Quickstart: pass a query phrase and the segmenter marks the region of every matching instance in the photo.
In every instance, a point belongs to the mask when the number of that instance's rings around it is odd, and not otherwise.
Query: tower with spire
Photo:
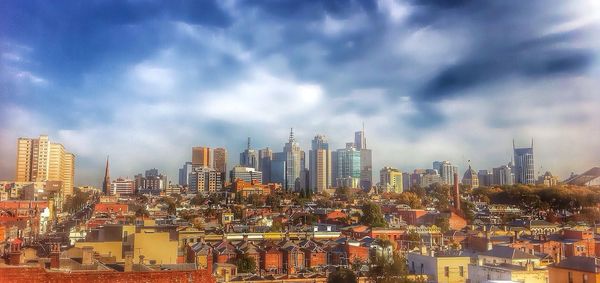
[[[107,155],[105,170],[104,178],[102,186],[102,191],[104,195],[110,195],[110,184],[109,165],[109,158]]]

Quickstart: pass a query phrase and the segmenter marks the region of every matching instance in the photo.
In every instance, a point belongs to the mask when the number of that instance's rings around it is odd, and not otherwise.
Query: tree
[[[400,194],[399,194],[397,198],[399,202],[399,203],[407,205],[414,209],[418,209],[423,207],[421,198],[415,193],[413,192],[404,192]]]
[[[366,203],[362,208],[363,214],[361,218],[361,222],[365,225],[368,225],[372,227],[387,227],[388,225],[384,218],[379,206],[373,203]]]
[[[327,281],[327,283],[357,283],[358,281],[356,276],[353,271],[350,270],[345,268],[341,268],[329,274]]]
[[[441,216],[440,216],[435,219],[435,225],[439,227],[443,233],[447,231],[450,230],[449,218]]]
[[[407,236],[407,241],[409,241],[409,249],[414,249],[414,248],[419,246],[422,239],[420,235],[416,232],[415,231],[411,231]]]
[[[368,275],[372,282],[381,283],[408,283],[415,282],[414,280],[408,279],[409,272],[407,267],[406,260],[404,257],[397,253],[394,253],[392,259],[379,255],[372,257],[371,262],[371,268]]]
[[[281,222],[273,222],[273,223],[270,229],[271,232],[282,232],[284,227],[283,226]]]
[[[240,254],[235,261],[235,265],[236,265],[238,269],[238,273],[254,273],[256,270],[256,263],[254,258],[249,256],[246,254]]]

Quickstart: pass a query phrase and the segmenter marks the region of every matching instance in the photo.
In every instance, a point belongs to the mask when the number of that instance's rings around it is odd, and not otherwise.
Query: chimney
[[[89,265],[93,264],[93,247],[89,246],[85,246],[83,247],[82,248],[82,265]]]
[[[129,251],[127,252],[125,252],[125,259],[124,268],[124,272],[132,272],[133,270],[133,252]]]
[[[51,243],[50,247],[50,268],[52,269],[56,269],[60,268],[60,244],[58,243]]]
[[[460,211],[460,195],[458,179],[458,175],[455,171],[454,176],[454,206],[457,211]]]
[[[139,258],[139,264],[144,264],[144,255],[140,255]]]
[[[11,265],[19,265],[21,262],[21,243],[19,242],[14,242],[10,244],[9,263]]]

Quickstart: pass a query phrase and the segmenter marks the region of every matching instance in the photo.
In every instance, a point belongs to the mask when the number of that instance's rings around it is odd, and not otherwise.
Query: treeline
[[[493,204],[498,204],[515,205],[524,209],[531,210],[556,210],[578,211],[584,208],[596,206],[600,201],[600,190],[592,188],[568,186],[547,188],[522,185],[518,185],[497,187],[481,187],[473,190],[472,194],[474,198]]]

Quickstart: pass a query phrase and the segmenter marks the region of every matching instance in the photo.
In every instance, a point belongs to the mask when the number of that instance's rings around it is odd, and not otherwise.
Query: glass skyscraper
[[[515,178],[516,183],[525,184],[535,184],[535,172],[533,150],[533,139],[530,148],[516,148],[513,140],[514,160],[515,164],[514,165],[513,171]]]

